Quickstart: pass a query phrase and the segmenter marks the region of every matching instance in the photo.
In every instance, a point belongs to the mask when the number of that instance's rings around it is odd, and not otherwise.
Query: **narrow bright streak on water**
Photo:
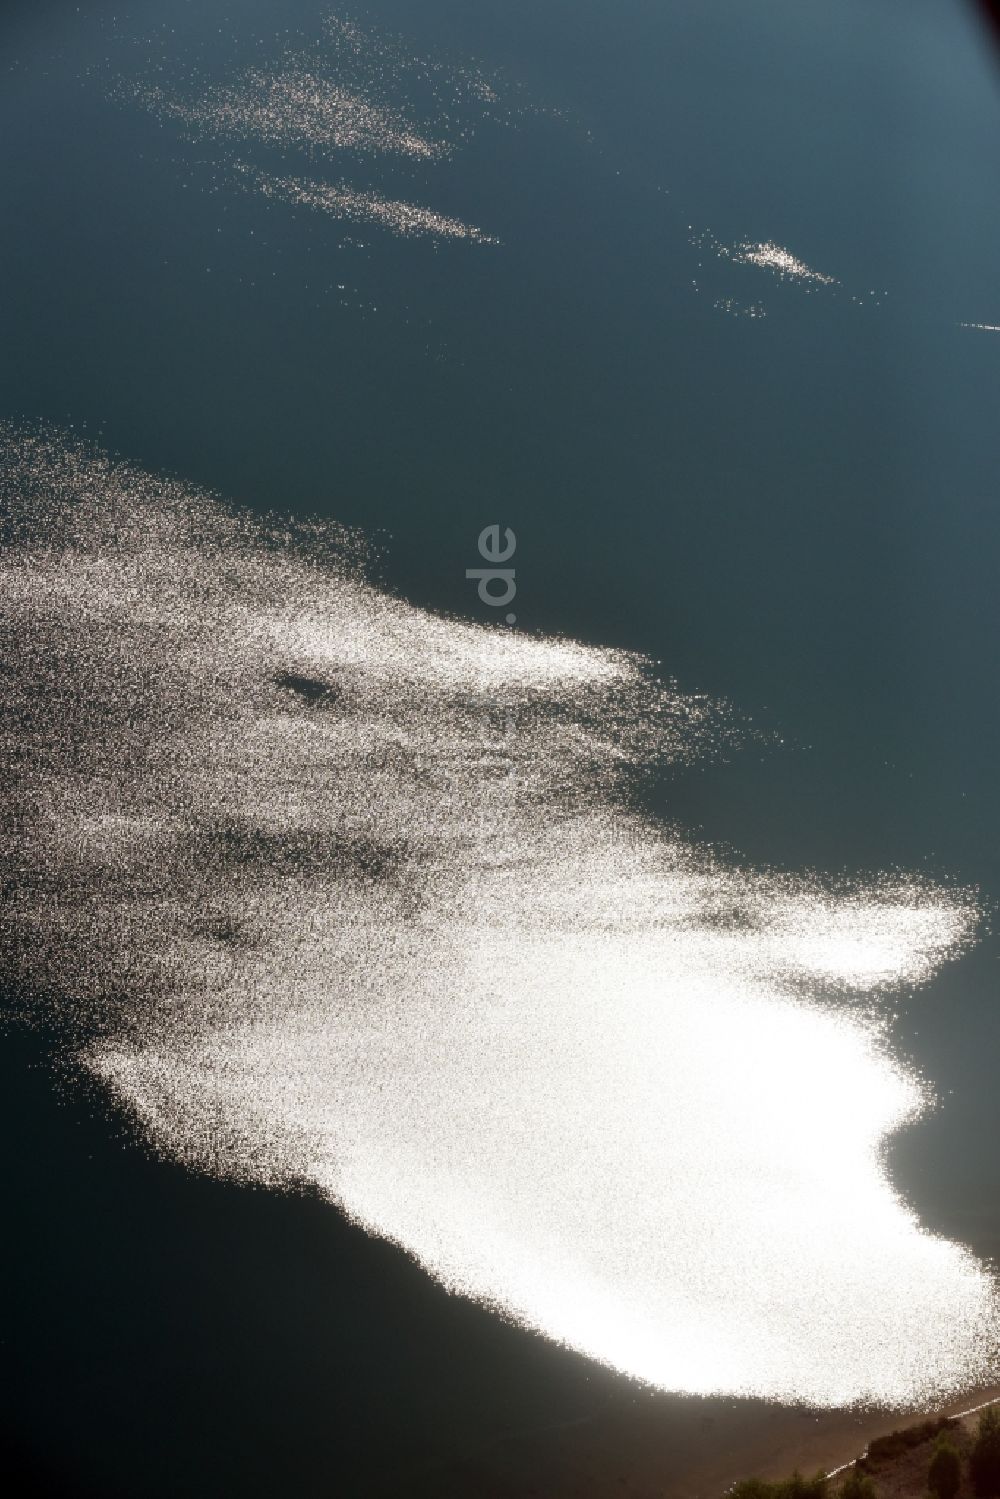
[[[427,236],[433,239],[464,240],[479,244],[498,243],[475,226],[423,206],[400,200],[391,200],[371,190],[358,191],[343,183],[334,185],[296,177],[284,177],[238,168],[234,175],[236,180],[256,189],[266,199],[314,209],[336,219],[375,225],[401,237]]]
[[[33,982],[60,989],[67,1046],[110,1086],[158,1149],[205,1171],[278,1186],[309,1182],[369,1230],[399,1243],[445,1285],[616,1368],[668,1390],[741,1392],[831,1406],[861,1400],[903,1405],[968,1387],[996,1373],[995,1294],[987,1270],[962,1248],[926,1232],[887,1181],[884,1143],[926,1106],[926,1090],[893,1054],[888,1016],[899,990],[924,981],[974,938],[973,898],[904,876],[841,884],[735,866],[643,817],[630,803],[631,776],[650,759],[697,759],[735,741],[738,726],[722,706],[667,690],[633,657],[441,619],[392,599],[363,581],[350,535],[281,538],[181,485],[155,479],[52,435],[6,435],[4,501],[14,517],[0,591],[10,723],[2,749],[13,770],[0,854],[34,876],[24,890],[10,960]]]

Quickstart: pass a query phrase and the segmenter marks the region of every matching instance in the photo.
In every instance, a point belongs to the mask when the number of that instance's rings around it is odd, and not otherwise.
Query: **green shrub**
[[[805,1479],[796,1470],[791,1479],[782,1484],[778,1484],[778,1494],[777,1499],[823,1499],[826,1494],[826,1476],[822,1469],[818,1471],[812,1479]]]
[[[825,1499],[827,1480],[821,1469],[812,1479],[806,1479],[797,1471],[787,1480],[772,1482],[754,1478],[741,1481],[729,1491],[729,1499]]]
[[[941,1417],[896,1430],[887,1435],[873,1439],[866,1455],[869,1462],[875,1464],[895,1459],[917,1446],[930,1441],[958,1423],[955,1418]]]
[[[989,1407],[981,1413],[977,1437],[969,1459],[970,1474],[974,1490],[979,1499],[993,1499],[1000,1494],[1000,1414],[996,1407]]]
[[[853,1465],[848,1473],[841,1487],[839,1499],[877,1499],[877,1489],[873,1479],[857,1466]]]
[[[952,1444],[943,1438],[939,1438],[929,1466],[928,1479],[929,1492],[938,1499],[954,1499],[961,1484],[961,1461],[958,1453]]]

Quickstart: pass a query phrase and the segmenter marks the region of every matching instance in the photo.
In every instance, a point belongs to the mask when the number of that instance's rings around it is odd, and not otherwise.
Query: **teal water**
[[[1000,75],[970,15],[956,3],[811,5],[375,5],[354,18],[377,37],[406,36],[381,75],[399,108],[422,109],[419,57],[502,80],[497,121],[468,98],[448,108],[455,155],[433,165],[346,153],[335,175],[454,214],[500,239],[499,246],[410,240],[241,192],[227,173],[232,153],[271,172],[286,154],[258,143],[199,139],[108,91],[149,71],[164,90],[212,92],[239,70],[319,45],[325,5],[169,4],[6,6],[3,17],[0,417],[75,426],[134,459],[268,509],[318,512],[381,534],[385,581],[417,604],[483,618],[466,575],[481,527],[497,519],[518,533],[518,626],[645,651],[687,690],[725,695],[784,742],[706,770],[666,775],[647,791],[654,808],[759,863],[826,870],[904,868],[980,886],[987,910],[997,902],[996,370],[1000,352],[995,167]],[[554,1426],[633,1394],[580,1361],[442,1295],[397,1253],[343,1228],[323,1206],[210,1185],[148,1160],[96,1101],[56,1088],[39,1039],[5,1048],[10,1235],[4,1281],[19,1286],[5,1338],[14,1439],[72,1493],[322,1493],[406,1486],[461,1448],[486,1452],[509,1429]],[[988,931],[976,951],[901,1005],[899,1044],[936,1086],[942,1106],[894,1145],[894,1179],[930,1226],[992,1258],[998,1247],[996,943]],[[774,241],[837,285],[776,276],[711,250]]]

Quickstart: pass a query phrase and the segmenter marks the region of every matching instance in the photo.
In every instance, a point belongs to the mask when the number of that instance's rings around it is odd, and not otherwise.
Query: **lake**
[[[448,752],[448,806],[397,774],[379,792],[389,854],[420,825],[457,843],[483,793],[482,684],[515,788],[479,832],[526,869],[420,845],[436,923],[416,959],[398,945],[404,917],[351,886],[337,922],[371,927],[378,1021],[321,1017],[337,1057],[315,1065],[315,1010],[234,1045],[225,1027],[108,1040],[92,1016],[68,1045],[66,994],[86,992],[78,970],[11,974],[4,1050],[8,1217],[5,1257],[9,1448],[45,1492],[79,1495],[463,1493],[700,1491],[709,1457],[735,1478],[762,1443],[793,1452],[805,1424],[860,1423],[851,1400],[929,1401],[899,1342],[932,1376],[953,1323],[973,1352],[989,1338],[989,1269],[997,1254],[997,795],[995,393],[1000,344],[992,149],[1000,119],[1000,70],[971,9],[937,0],[819,4],[375,4],[349,13],[316,3],[9,4],[0,21],[4,296],[0,421],[58,431],[56,464],[82,441],[250,508],[335,521],[372,539],[374,574],[399,612],[289,576],[290,613],[253,568],[219,576],[166,535],[158,620],[171,630],[175,576],[221,600],[211,710],[236,745],[247,723],[229,709],[242,684],[239,615],[286,631],[290,733],[248,761],[309,775],[309,694],[333,648],[300,622],[334,619],[365,679],[363,713],[429,764]],[[771,1161],[789,1195],[802,1246],[753,1258],[774,1217],[732,1166],[739,1135],[751,1184]],[[228,923],[260,901],[272,933],[287,896],[223,873],[209,893]],[[467,574],[490,567],[510,528],[517,590],[495,610]],[[959,1350],[935,1387],[956,1394],[996,1374]],[[665,707],[634,667],[605,649],[648,657],[677,693]],[[19,486],[59,487],[16,440],[8,453]],[[438,976],[485,997],[456,1030]],[[668,1193],[642,1191],[668,1137],[680,1162]],[[609,831],[604,796],[624,760],[630,813]],[[673,1059],[669,1093],[633,1038],[656,1034]],[[310,996],[331,967],[328,933],[301,968]],[[871,1332],[872,1352],[833,1351],[850,1316]],[[761,1349],[796,1302],[801,1342]],[[654,984],[667,970],[685,999],[664,1017]],[[267,975],[299,973],[297,928]],[[210,1129],[197,1090],[207,1070],[218,1084]],[[698,1232],[661,1243],[671,1208]],[[712,1321],[696,1287],[698,1264],[711,1265]],[[554,1253],[583,1234],[588,1270]],[[392,1007],[417,982],[419,1025]],[[336,853],[341,867],[370,857],[357,838]],[[235,781],[199,785],[228,807]],[[6,871],[8,897],[31,860]]]

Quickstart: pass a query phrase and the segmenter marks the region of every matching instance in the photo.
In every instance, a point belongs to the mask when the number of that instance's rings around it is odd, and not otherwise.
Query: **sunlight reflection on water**
[[[352,536],[286,538],[226,513],[212,498],[109,461],[52,433],[6,435],[4,495],[21,531],[5,554],[2,613],[11,719],[5,750],[16,772],[3,828],[3,857],[37,873],[20,906],[15,956],[26,976],[62,987],[68,1043],[131,1110],[157,1148],[210,1172],[274,1185],[311,1182],[365,1227],[402,1245],[444,1284],[616,1368],[668,1390],[744,1393],[830,1406],[861,1400],[903,1404],[976,1384],[995,1370],[994,1288],[985,1268],[959,1246],[925,1232],[885,1176],[884,1142],[925,1108],[927,1089],[892,1053],[891,998],[972,942],[977,918],[973,896],[902,875],[839,883],[736,866],[635,811],[628,788],[644,762],[712,755],[742,732],[726,707],[665,688],[632,656],[451,621],[405,605],[365,583]]]

